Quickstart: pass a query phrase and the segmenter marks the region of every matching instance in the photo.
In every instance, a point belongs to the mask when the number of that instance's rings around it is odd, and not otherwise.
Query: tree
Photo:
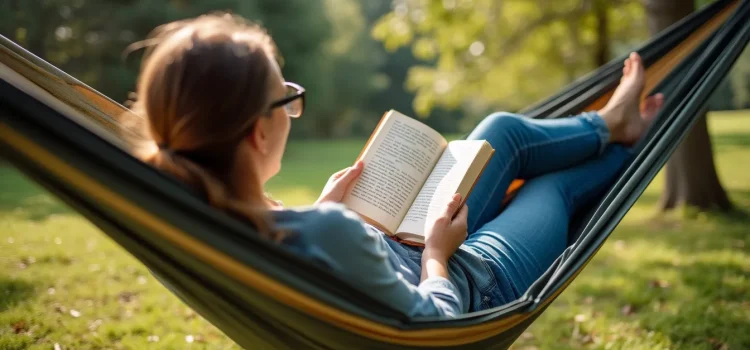
[[[369,96],[379,90],[376,80],[376,71],[382,60],[381,51],[376,42],[369,38],[369,33],[366,27],[365,14],[362,8],[363,4],[355,0],[326,0],[321,2],[327,15],[324,19],[331,27],[330,39],[322,43],[314,40],[309,41],[319,50],[316,67],[305,66],[308,62],[301,62],[308,75],[308,82],[316,85],[312,88],[319,90],[316,96],[314,89],[310,97],[311,115],[298,120],[305,127],[293,129],[298,135],[300,131],[310,131],[306,136],[325,137],[348,136],[364,121],[370,121],[373,126],[380,119],[379,111],[369,111],[366,107]],[[293,46],[286,51],[290,58],[297,55],[297,48]],[[311,3],[316,1],[302,0],[306,3]],[[373,131],[371,126],[366,132]],[[296,32],[300,29],[292,27]],[[299,35],[290,32],[289,35]]]
[[[473,0],[467,1],[443,0],[395,0],[392,12],[383,17],[372,32],[390,51],[410,45],[414,55],[427,63],[410,69],[407,84],[416,93],[414,107],[421,116],[427,116],[435,105],[450,109],[467,108],[476,113],[490,109],[517,110],[547,95],[610,59],[614,53],[639,41],[646,36],[643,26],[643,8],[638,1],[572,0],[551,1],[543,0]]]
[[[307,88],[308,106],[305,117],[295,122],[293,137],[327,137],[335,135],[348,135],[353,127],[353,120],[363,115],[376,115],[362,110],[375,88],[373,71],[377,69],[375,52],[382,49],[369,37],[369,33],[363,24],[359,2],[355,0],[189,0],[46,0],[42,1],[0,0],[0,33],[116,101],[124,102],[134,89],[140,62],[141,51],[135,52],[122,59],[126,46],[144,38],[156,26],[175,20],[193,17],[213,11],[228,11],[262,24],[272,35],[284,59],[283,71],[287,79],[298,82]]]
[[[668,210],[683,206],[697,207],[702,210],[716,210],[727,211],[731,209],[732,205],[719,181],[715,168],[711,141],[708,133],[706,115],[704,110],[693,128],[675,151],[667,163],[665,171],[666,184],[659,203],[659,207],[664,210]],[[692,1],[676,0],[646,0],[649,32],[654,35],[694,11],[695,6]]]
[[[415,94],[407,87],[408,73],[411,67],[424,63],[415,58],[409,47],[402,47],[389,53],[381,44],[368,37],[368,41],[373,41],[377,49],[376,54],[378,58],[375,78],[378,88],[369,95],[367,109],[373,112],[379,118],[357,118],[357,132],[366,135],[370,134],[379,120],[380,115],[388,109],[394,109],[411,116],[417,116],[413,106]],[[441,133],[455,134],[460,132],[463,115],[460,110],[447,110],[437,105],[423,122]],[[379,19],[391,11],[391,3],[386,1],[361,2],[365,13],[366,27],[371,28],[377,24]]]

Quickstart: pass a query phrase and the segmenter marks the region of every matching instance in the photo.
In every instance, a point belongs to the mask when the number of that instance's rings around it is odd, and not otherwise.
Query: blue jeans
[[[472,132],[468,139],[485,139],[494,147],[495,153],[467,200],[469,211],[468,224],[469,234],[463,248],[471,250],[482,257],[496,280],[503,303],[521,296],[531,284],[546,271],[567,246],[569,221],[577,209],[588,201],[597,197],[609,186],[630,156],[628,149],[617,145],[608,145],[609,132],[600,116],[595,113],[585,113],[575,117],[552,120],[536,120],[508,113],[497,113],[487,117]],[[507,207],[500,211],[509,184],[516,178],[528,180]]]

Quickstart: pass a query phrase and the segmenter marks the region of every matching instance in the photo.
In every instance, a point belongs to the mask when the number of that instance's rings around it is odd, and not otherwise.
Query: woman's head
[[[290,127],[290,114],[301,113],[303,105],[303,90],[298,86],[284,82],[276,58],[276,48],[270,37],[260,28],[228,15],[208,15],[193,19],[171,23],[155,29],[153,40],[158,42],[146,55],[138,81],[135,111],[147,117],[148,133],[153,142],[149,150],[141,150],[143,159],[181,180],[206,196],[212,204],[223,209],[243,212],[260,225],[258,213],[264,208],[263,183],[278,172]]]

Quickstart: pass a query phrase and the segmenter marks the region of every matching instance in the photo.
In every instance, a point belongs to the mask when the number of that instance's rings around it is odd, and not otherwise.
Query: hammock
[[[579,215],[572,225],[570,246],[520,299],[498,308],[463,315],[455,319],[422,318],[411,319],[337,277],[282,248],[258,238],[250,226],[213,208],[173,179],[137,160],[129,152],[123,138],[127,136],[115,118],[128,110],[0,36],[0,151],[8,161],[82,214],[164,280],[186,303],[245,348],[352,348],[403,348],[438,347],[507,348],[561,293],[592,258],[692,126],[704,104],[750,39],[750,0],[719,0],[677,23],[639,48],[647,69],[646,91],[666,93],[667,101],[653,126],[636,148],[636,156],[604,197]],[[604,106],[621,76],[623,55],[522,113],[534,118],[556,118]]]

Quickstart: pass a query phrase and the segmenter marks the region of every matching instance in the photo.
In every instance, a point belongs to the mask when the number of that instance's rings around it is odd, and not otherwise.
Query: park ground
[[[661,176],[656,178],[589,265],[560,297],[514,344],[514,349],[750,349],[750,220],[745,213],[750,213],[750,111],[714,113],[709,120],[721,180],[739,211],[728,215],[682,211],[678,214],[660,215],[654,210],[663,182]],[[147,269],[92,225],[10,167],[0,165],[0,349],[232,349],[238,346],[173,296],[148,273]],[[267,189],[288,205],[312,203],[330,173],[351,164],[365,140],[292,142],[288,148],[283,171]]]

